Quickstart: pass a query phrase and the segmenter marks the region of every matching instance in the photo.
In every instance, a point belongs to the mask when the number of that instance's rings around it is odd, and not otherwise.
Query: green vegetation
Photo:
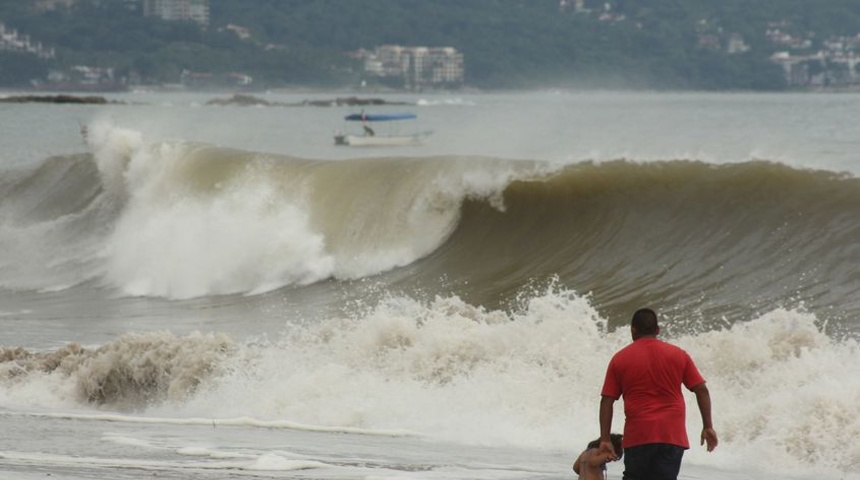
[[[45,11],[37,9],[35,0],[0,3],[0,22],[56,49],[56,58],[44,62],[18,54],[0,54],[0,85],[19,86],[34,78],[44,79],[48,69],[69,70],[73,65],[113,68],[117,78],[146,84],[179,83],[183,71],[211,74],[217,80],[234,71],[253,76],[255,88],[295,85],[348,86],[380,80],[364,76],[361,63],[345,53],[390,44],[456,47],[465,56],[467,86],[482,88],[541,88],[564,87],[605,88],[778,90],[786,87],[783,70],[768,59],[777,48],[764,38],[769,25],[779,24],[783,30],[812,38],[813,50],[832,35],[855,36],[860,32],[860,4],[854,0],[585,0],[585,10],[559,9],[559,0],[253,0],[210,0],[210,25],[205,28],[191,22],[172,22],[142,16],[138,0],[77,0],[71,7]],[[738,33],[750,49],[730,54],[725,47],[726,37]],[[228,25],[242,26],[251,36],[241,39]],[[703,46],[701,39],[709,34],[718,44]]]
[[[41,60],[34,56],[21,53],[10,53],[0,52],[0,85],[15,87],[30,87],[30,79],[43,78],[48,74],[48,67],[46,62]]]

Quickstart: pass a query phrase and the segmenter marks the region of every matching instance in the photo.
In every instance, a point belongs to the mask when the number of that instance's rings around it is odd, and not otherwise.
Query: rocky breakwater
[[[60,95],[26,95],[18,96],[0,97],[0,103],[41,103],[64,104],[90,104],[99,105],[124,103],[116,101],[109,100],[101,96],[79,96],[62,94]]]
[[[406,105],[406,102],[392,102],[377,98],[340,97],[332,99],[314,100],[305,100],[294,103],[274,102],[250,95],[242,94],[236,94],[231,97],[226,99],[213,99],[208,101],[206,105],[229,106],[271,106],[275,107],[280,106],[294,107],[305,106],[327,107],[342,106],[351,106]]]

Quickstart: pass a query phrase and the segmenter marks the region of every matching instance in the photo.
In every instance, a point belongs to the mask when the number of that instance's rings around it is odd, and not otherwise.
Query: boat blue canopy
[[[388,121],[412,119],[418,118],[415,114],[406,113],[396,114],[371,114],[360,113],[356,114],[351,114],[345,117],[345,120],[350,121],[367,121],[371,122]]]

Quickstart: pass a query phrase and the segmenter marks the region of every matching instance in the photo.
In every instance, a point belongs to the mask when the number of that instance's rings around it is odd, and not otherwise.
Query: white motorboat
[[[389,114],[367,114],[363,112],[356,114],[350,114],[343,119],[348,122],[361,122],[363,133],[336,133],[334,137],[335,145],[354,146],[418,146],[423,144],[425,138],[433,132],[402,133],[398,123],[396,127],[388,128],[383,131],[377,132],[375,128],[370,125],[374,122],[396,122],[406,120],[413,120],[418,117],[412,113]]]

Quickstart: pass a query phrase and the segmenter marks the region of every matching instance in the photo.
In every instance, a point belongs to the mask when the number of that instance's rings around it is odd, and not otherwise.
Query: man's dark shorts
[[[623,476],[623,480],[676,480],[679,472],[683,455],[685,449],[676,445],[666,444],[646,444],[624,449],[624,460],[625,468]]]

